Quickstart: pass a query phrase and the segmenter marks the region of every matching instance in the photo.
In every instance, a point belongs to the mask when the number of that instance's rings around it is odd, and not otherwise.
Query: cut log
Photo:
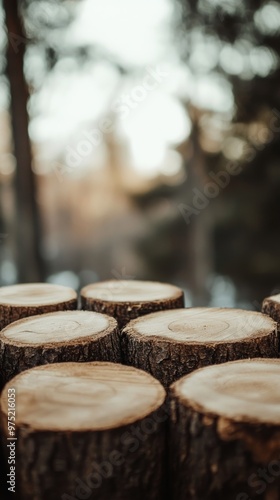
[[[25,317],[62,310],[70,310],[77,309],[77,295],[75,291],[70,288],[64,286],[42,283],[36,283],[32,284],[21,284],[10,286],[0,287],[0,329],[17,320]]]
[[[164,496],[165,465],[166,413],[164,409],[165,391],[159,382],[144,372],[119,364],[94,362],[92,363],[63,363],[37,367],[20,374],[6,385],[1,395],[1,424],[3,431],[7,433],[7,395],[10,388],[15,389],[16,399],[16,450],[17,490],[20,494],[20,500],[48,500],[52,499],[71,500],[85,499],[104,500],[161,500]]]
[[[121,328],[126,325],[129,321],[143,315],[157,311],[184,307],[184,292],[179,288],[169,284],[145,281],[117,280],[111,280],[89,285],[85,287],[81,290],[81,300],[82,308],[108,314],[116,318]]]
[[[278,325],[278,330],[280,334],[280,294],[276,294],[278,295],[271,296],[264,299],[262,306],[262,312],[265,314],[269,315],[272,319],[276,321]]]
[[[0,332],[0,373],[1,387],[13,377],[24,370],[40,365],[57,362],[76,361],[105,361],[120,362],[120,342],[117,324],[115,319],[106,315],[88,311],[62,311],[25,318],[10,324]]]
[[[181,379],[171,386],[170,396],[171,402],[170,429],[169,438],[171,499],[176,500],[247,500],[253,499],[268,500],[278,500],[280,496],[280,360],[254,359],[233,362],[201,369]]]
[[[122,354],[124,363],[143,369],[159,379],[166,388],[174,381],[198,368],[208,365],[221,363],[238,359],[254,357],[277,357],[278,348],[277,325],[272,319],[260,313],[241,310],[223,308],[189,308],[155,313],[132,321],[128,324],[121,334]]]

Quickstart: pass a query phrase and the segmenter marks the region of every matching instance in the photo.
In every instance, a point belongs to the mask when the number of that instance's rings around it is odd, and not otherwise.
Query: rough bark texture
[[[72,433],[30,432],[22,428],[18,431],[17,452],[17,463],[18,477],[17,488],[20,500],[50,500],[50,498],[66,500],[81,500],[85,498],[95,500],[163,500],[165,491],[164,484],[166,475],[165,466],[165,424],[155,424],[153,432],[145,435],[142,431],[143,441],[135,436],[135,429],[145,426],[144,421],[139,421],[132,426],[128,426],[113,430],[101,432]]]
[[[55,304],[38,306],[13,306],[5,305],[0,303],[0,330],[1,330],[8,325],[13,322],[26,317],[47,313],[66,310],[77,310],[77,299],[73,299],[65,302],[59,302]]]
[[[73,370],[84,370],[84,379],[78,379],[78,390],[83,391],[76,400],[70,400],[72,388],[67,386],[67,373],[61,365],[37,368],[31,384],[35,384],[38,370],[56,370],[56,383],[60,386],[59,395],[51,396],[53,403],[48,399],[53,392],[47,392],[47,400],[46,413],[41,413],[46,404],[45,395],[41,397],[38,386],[34,397],[33,387],[25,383],[25,392],[18,407],[16,431],[17,438],[16,449],[17,479],[18,500],[81,500],[85,499],[100,500],[162,500],[166,498],[166,430],[167,421],[164,400],[165,394],[162,387],[152,378],[147,379],[146,374],[133,372],[126,367],[104,363],[90,363],[87,365],[98,365],[102,370],[105,364],[106,376],[97,379],[97,405],[92,403],[92,397],[87,394],[86,384],[90,387],[95,381],[93,376],[83,364],[74,366]],[[103,382],[113,389],[115,386],[119,399],[117,408],[112,406],[112,416],[105,417],[106,421],[99,421],[94,412],[103,401],[106,407],[110,405],[100,386]],[[65,418],[61,420],[60,413],[54,415],[57,399],[66,396],[69,406]],[[19,382],[25,374],[21,374],[8,385],[4,391],[14,384],[17,402],[23,392]],[[85,425],[78,422],[85,405],[93,405],[92,420],[88,412],[88,420]],[[7,416],[5,398],[1,397],[1,427],[5,433]],[[131,383],[138,392],[140,384],[143,397],[131,406]],[[31,397],[35,398],[32,407],[21,412],[27,395]],[[51,414],[51,427],[48,431],[45,415]],[[67,363],[67,369],[71,378],[73,363]],[[122,374],[126,372],[126,382],[123,378],[118,379],[118,369]],[[108,395],[115,403],[115,395],[114,391]],[[77,412],[77,418],[68,415],[73,411]],[[75,430],[71,430],[71,421],[75,423]],[[63,377],[65,390],[60,388]],[[116,422],[112,427],[108,427],[108,422]],[[137,417],[135,413],[136,408],[141,408]],[[148,391],[150,395],[147,400],[145,395]],[[92,430],[86,428],[88,424],[92,426]],[[40,423],[43,415],[43,428]],[[62,380],[57,374],[61,372]],[[74,387],[77,382],[72,380]],[[151,394],[150,386],[154,387]],[[41,377],[38,383],[40,388]]]
[[[196,342],[189,339],[185,341],[177,341],[174,333],[174,340],[165,338],[161,338],[155,335],[146,336],[137,332],[137,319],[126,326],[121,335],[121,345],[123,362],[128,365],[145,370],[151,374],[161,382],[165,388],[169,387],[171,383],[199,368],[210,365],[218,364],[239,359],[244,359],[256,357],[270,358],[277,357],[279,342],[277,336],[276,328],[271,327],[271,331],[261,332],[259,336],[250,337],[234,341],[234,337],[223,342]],[[146,318],[142,318],[139,322],[143,323]]]
[[[120,328],[122,328],[130,321],[141,316],[158,311],[170,309],[175,309],[183,307],[184,303],[183,297],[180,297],[173,300],[167,300],[154,302],[132,303],[109,303],[96,300],[92,301],[82,297],[82,309],[94,311],[107,314],[117,319]]]
[[[107,314],[116,318],[121,329],[130,321],[140,316],[158,311],[170,309],[176,309],[184,307],[184,293],[179,288],[175,293],[171,294],[169,298],[149,301],[134,301],[132,296],[130,301],[111,301],[108,299],[104,300],[87,296],[87,291],[88,286],[81,290],[81,305],[82,309],[94,311]],[[123,289],[120,284],[120,294],[122,293]]]
[[[262,306],[262,312],[265,314],[269,315],[273,320],[277,322],[278,326],[278,332],[280,335],[280,294],[274,297],[269,297],[265,299],[264,300]],[[280,355],[280,350],[279,353]]]
[[[201,369],[181,379],[171,386],[169,396],[170,417],[169,428],[169,447],[170,495],[173,500],[247,500],[258,498],[265,500],[276,500],[280,498],[280,393],[278,383],[280,372],[280,362],[276,359],[253,359],[233,362]]]
[[[175,341],[170,341],[150,339],[143,339],[135,336],[127,329],[122,335],[122,354],[124,362],[128,365],[145,370],[156,378],[167,388],[175,381],[187,374],[199,368],[214,364],[218,364],[239,359],[244,359],[255,357],[273,358],[277,356],[277,345],[275,335],[270,337],[254,339],[252,342],[239,342],[220,345],[216,344],[198,345],[183,344]]]
[[[280,498],[280,427],[257,424],[235,424],[228,436],[223,436],[220,430],[223,426],[231,425],[231,422],[224,421],[216,415],[208,415],[188,407],[173,399],[171,405],[171,414],[169,444],[170,464],[170,482],[171,498],[175,500],[243,500],[257,499],[264,500],[276,500]]]
[[[12,341],[5,337],[5,328],[0,335],[0,381],[1,387],[15,376],[21,372],[36,366],[54,363],[63,362],[112,361],[117,363],[121,361],[120,342],[118,329],[116,321],[110,317],[110,325],[104,332],[90,336],[63,342],[56,342],[41,344],[29,344]]]

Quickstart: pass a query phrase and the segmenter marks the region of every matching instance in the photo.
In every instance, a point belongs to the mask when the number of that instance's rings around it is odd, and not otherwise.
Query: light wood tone
[[[180,398],[182,403],[206,413],[212,413],[231,420],[274,424],[280,424],[280,384],[274,383],[280,379],[280,361],[256,358],[251,360],[241,360],[225,364],[212,366],[198,370],[176,382],[173,386],[173,394]]]
[[[72,310],[77,308],[77,294],[73,289],[63,286],[45,283],[33,283],[29,284],[20,284],[9,286],[0,287],[0,330],[9,324],[22,318],[39,314],[63,310]]]
[[[120,342],[117,324],[115,319],[106,315],[88,311],[61,311],[24,318],[9,325],[0,332],[0,364],[1,370],[0,375],[1,387],[13,377],[24,370],[48,363],[72,361],[107,361],[120,362],[121,358],[120,349]]]
[[[184,292],[179,288],[170,284],[146,281],[118,280],[110,280],[85,286],[81,291],[81,298],[82,308],[106,313],[116,318],[121,328],[129,322],[130,320],[149,313],[161,310],[179,308],[184,306]]]
[[[190,308],[159,312],[133,320],[124,328],[121,338],[123,358],[125,363],[146,370],[161,381],[164,386],[168,387],[172,382],[196,369],[207,365],[216,364],[237,359],[256,357],[277,357],[278,348],[277,325],[272,319],[260,313],[235,309],[209,308]]]
[[[1,418],[2,432],[6,431],[7,411],[7,392],[10,387],[16,390],[17,464],[18,488],[21,495],[21,500],[78,498],[78,484],[84,484],[87,492],[87,498],[101,500],[127,500],[136,499],[160,500],[164,498],[165,462],[165,423],[159,413],[162,409],[165,399],[165,391],[158,381],[144,372],[118,364],[93,362],[94,363],[65,363],[42,366],[23,372],[8,383],[5,387],[1,397]],[[103,478],[101,472],[105,468],[110,471],[109,476]]]
[[[276,499],[280,497],[279,457],[280,451],[280,360],[254,359],[237,361],[204,368],[194,372],[173,384],[170,391],[171,408],[170,441],[170,470],[171,498],[175,500],[229,500],[258,498],[262,500]],[[269,481],[263,481],[263,477],[258,473],[263,470],[268,472]],[[272,473],[275,462],[278,467],[276,474]]]

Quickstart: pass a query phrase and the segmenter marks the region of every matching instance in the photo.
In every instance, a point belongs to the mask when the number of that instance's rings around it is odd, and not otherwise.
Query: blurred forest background
[[[106,279],[151,279],[174,282],[186,290],[188,304],[251,307],[258,309],[262,296],[280,291],[279,226],[280,174],[280,3],[275,1],[245,0],[79,0],[2,0],[0,16],[0,285],[45,280],[78,288],[90,282]]]

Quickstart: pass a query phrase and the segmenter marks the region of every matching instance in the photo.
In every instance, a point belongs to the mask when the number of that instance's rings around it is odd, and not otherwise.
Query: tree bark
[[[280,334],[280,294],[277,295],[265,298],[262,305],[262,312],[265,314],[269,315],[273,320],[277,322],[278,326],[278,331]],[[280,350],[279,353],[280,355]]]
[[[16,446],[17,460],[17,490],[21,500],[77,499],[112,500],[162,500],[165,494],[164,481],[166,476],[165,465],[165,425],[166,417],[161,414],[165,397],[165,391],[159,383],[147,374],[122,365],[107,363],[65,363],[38,367],[17,376],[6,386],[1,399],[1,414],[2,428],[6,430],[7,410],[6,394],[9,387],[15,388],[17,410],[17,442]]]
[[[81,291],[81,300],[82,308],[108,314],[116,318],[121,329],[131,320],[143,315],[162,310],[184,307],[184,294],[181,289],[169,284],[143,281],[113,280],[107,281],[86,286]]]
[[[11,101],[11,115],[15,158],[17,165],[15,177],[15,182],[17,213],[17,257],[18,279],[22,282],[43,281],[44,275],[42,258],[40,253],[41,235],[40,221],[36,199],[36,187],[35,176],[32,170],[32,156],[28,128],[29,119],[27,109],[29,94],[24,75],[24,59],[27,40],[24,31],[19,10],[19,4],[17,0],[2,0],[5,13],[5,19],[8,39],[6,56],[7,60],[7,66],[6,70],[10,85]]]
[[[1,387],[19,373],[25,370],[44,364],[70,361],[75,362],[98,361],[105,361],[120,362],[121,358],[120,351],[120,342],[116,319],[104,315],[87,311],[66,311],[46,314],[23,319],[11,324],[0,333],[0,364],[1,372],[0,377]]]
[[[77,295],[75,291],[70,288],[62,286],[42,283],[35,283],[37,284],[16,285],[1,287],[0,290],[0,331],[9,324],[22,318],[55,311],[77,309]]]
[[[172,385],[170,394],[171,414],[169,445],[170,479],[171,498],[175,500],[248,500],[257,498],[261,500],[277,500],[280,496],[280,392],[273,389],[280,375],[280,364],[278,360],[259,360],[241,361],[205,368],[195,372]]]
[[[124,363],[147,371],[160,381],[167,388],[176,380],[198,368],[213,364],[217,364],[238,359],[254,357],[277,357],[279,341],[277,337],[276,324],[273,320],[262,314],[243,310],[212,308],[190,308],[177,310],[158,312],[145,317],[136,319],[128,324],[121,333],[122,354]]]

